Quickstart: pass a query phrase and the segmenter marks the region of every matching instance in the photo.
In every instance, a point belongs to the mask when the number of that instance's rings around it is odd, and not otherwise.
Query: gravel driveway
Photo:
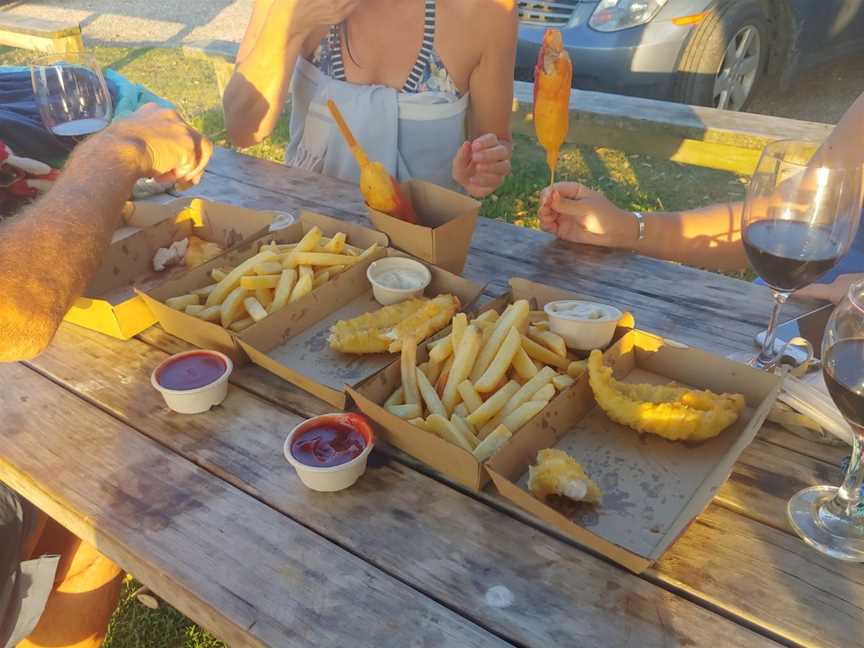
[[[223,51],[234,51],[241,38],[255,0],[196,0],[181,2],[177,0],[16,0],[4,6],[4,10],[15,14],[52,19],[73,20],[80,22],[88,42],[109,45],[208,45]],[[764,83],[749,110],[756,112],[811,121],[835,123],[855,98],[864,91],[864,56],[831,64],[809,73],[798,79],[788,91],[781,93]]]

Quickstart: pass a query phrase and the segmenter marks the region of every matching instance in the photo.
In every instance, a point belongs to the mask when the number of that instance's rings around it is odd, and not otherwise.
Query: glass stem
[[[861,459],[864,452],[864,429],[853,424],[853,446],[849,466],[843,483],[839,489],[834,500],[834,508],[842,511],[844,515],[850,518],[864,516],[862,508],[861,488],[864,481],[864,460]]]
[[[774,303],[769,321],[766,335],[759,355],[756,359],[754,364],[757,368],[766,369],[772,369],[777,360],[777,355],[775,352],[776,331],[781,310],[789,294],[773,291]]]

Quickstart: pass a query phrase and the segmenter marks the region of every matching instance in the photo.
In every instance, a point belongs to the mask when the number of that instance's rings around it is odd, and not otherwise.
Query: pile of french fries
[[[486,461],[523,426],[544,409],[553,397],[573,383],[586,370],[587,362],[569,357],[564,340],[550,331],[547,317],[543,311],[531,311],[528,300],[517,300],[500,313],[489,309],[470,322],[464,312],[453,316],[450,334],[429,344],[429,360],[418,366],[416,339],[404,338],[401,356],[401,384],[385,402],[384,407],[393,414],[472,453],[479,462]]]
[[[206,321],[218,323],[224,328],[240,332],[290,303],[298,300],[352,266],[364,260],[376,251],[377,244],[363,250],[348,244],[346,234],[339,232],[331,238],[324,237],[317,226],[309,230],[300,241],[294,244],[277,244],[273,242],[262,245],[257,254],[234,267],[215,268],[210,272],[213,283],[186,294],[166,299],[166,305]]]

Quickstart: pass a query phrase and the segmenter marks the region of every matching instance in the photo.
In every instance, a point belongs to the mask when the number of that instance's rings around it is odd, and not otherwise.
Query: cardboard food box
[[[383,369],[391,365],[399,366],[399,354],[388,353],[363,355],[346,354],[330,348],[328,341],[331,326],[340,320],[348,319],[382,308],[374,299],[371,285],[364,274],[348,277],[325,296],[309,303],[296,318],[282,318],[263,322],[240,337],[240,345],[254,363],[340,409],[346,408],[346,387],[356,387],[371,379]],[[464,308],[473,303],[482,293],[483,287],[437,267],[429,266],[432,278],[425,294],[430,297],[449,293],[458,297]],[[386,253],[390,256],[404,256],[391,248]]]
[[[480,203],[467,196],[424,181],[410,180],[400,186],[411,202],[422,224],[411,224],[378,211],[369,209],[369,218],[377,229],[387,234],[393,246],[413,256],[460,275],[464,268],[480,209]]]
[[[184,264],[167,268],[161,272],[155,272],[152,265],[154,255],[159,248],[166,247],[190,234],[218,244],[227,250],[266,232],[276,214],[204,201],[204,226],[196,229],[190,221],[174,223],[177,214],[191,203],[190,197],[163,204],[147,203],[127,203],[124,212],[125,225],[116,231],[101,267],[82,297],[77,300],[65,316],[66,321],[122,339],[128,339],[156,323],[156,319],[144,303],[134,292],[134,288],[145,291],[189,270]]]
[[[289,329],[294,321],[303,321],[309,311],[314,312],[339,298],[346,286],[352,286],[361,281],[368,283],[365,271],[373,261],[385,255],[388,242],[386,235],[369,228],[311,212],[302,212],[296,223],[251,241],[231,252],[198,267],[173,280],[164,283],[141,296],[161,326],[169,333],[199,347],[224,352],[238,366],[245,363],[246,359],[237,339],[258,339],[258,330]],[[306,295],[239,333],[222,328],[221,324],[208,322],[169,307],[164,303],[167,298],[187,294],[196,289],[212,284],[211,271],[221,266],[235,266],[258,253],[264,243],[274,241],[278,244],[296,243],[314,226],[319,227],[325,237],[331,237],[338,232],[344,232],[350,245],[364,249],[376,244],[380,248],[366,259],[346,270]]]
[[[672,442],[651,434],[641,435],[630,428],[613,423],[596,404],[586,375],[580,378],[573,390],[544,413],[544,425],[536,427],[531,434],[520,434],[493,456],[486,466],[498,491],[515,504],[584,545],[639,574],[659,559],[698,514],[705,508],[728,477],[735,462],[759,430],[772,407],[780,387],[778,377],[703,351],[674,345],[646,332],[635,330],[623,336],[605,355],[606,364],[613,367],[615,377],[625,382],[674,383],[722,393],[743,393],[748,405],[737,422],[712,439],[700,443]],[[576,459],[604,492],[600,506],[558,500],[555,506],[538,500],[527,491],[527,472],[540,449],[558,447]]]
[[[416,427],[386,410],[382,404],[401,384],[401,366],[397,363],[379,374],[362,386],[348,391],[358,409],[368,416],[381,427],[384,440],[417,458],[441,473],[470,488],[481,490],[490,480],[483,463],[479,462],[471,453],[434,435]],[[526,299],[532,302],[532,308],[540,309],[548,302],[563,299],[582,299],[580,295],[523,279],[515,278],[510,281],[511,292],[507,295],[484,304],[480,311],[495,309],[500,313],[512,301]],[[547,411],[559,409],[561,402],[568,402],[575,385],[561,391],[550,402],[545,409],[518,430],[513,431],[513,439],[523,436],[535,437],[546,424]],[[427,359],[426,348],[418,350],[418,365]],[[625,330],[619,328],[616,337],[623,335]]]

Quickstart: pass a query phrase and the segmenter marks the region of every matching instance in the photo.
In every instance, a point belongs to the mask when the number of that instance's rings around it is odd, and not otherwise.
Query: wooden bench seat
[[[0,10],[0,45],[4,45],[42,52],[62,52],[83,51],[83,44],[80,24],[40,19],[14,15]]]

